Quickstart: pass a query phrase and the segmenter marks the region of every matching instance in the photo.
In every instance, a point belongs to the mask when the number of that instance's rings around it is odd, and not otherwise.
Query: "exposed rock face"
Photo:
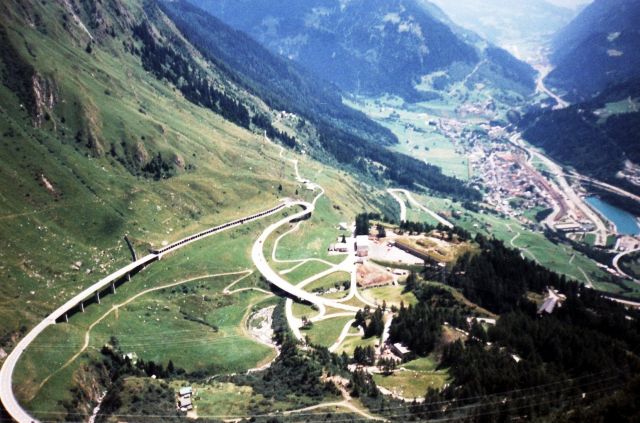
[[[184,169],[185,167],[185,163],[184,159],[180,154],[176,153],[175,153],[173,157],[173,162],[176,167],[180,169]]]
[[[135,147],[133,157],[137,164],[141,165],[147,163],[149,160],[149,155],[143,143],[139,142],[135,145]]]
[[[57,101],[55,83],[51,80],[47,79],[36,73],[32,75],[31,80],[33,100],[33,106],[32,113],[34,125],[39,128],[47,118],[48,119]]]

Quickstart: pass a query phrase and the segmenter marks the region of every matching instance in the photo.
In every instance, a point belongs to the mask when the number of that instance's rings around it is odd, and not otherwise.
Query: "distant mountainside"
[[[559,93],[574,102],[585,100],[600,93],[610,84],[617,84],[627,79],[640,76],[640,0],[596,0],[588,6],[568,25],[554,37],[552,61],[556,68],[547,76],[545,82]]]
[[[512,67],[513,61],[508,54],[486,54],[487,43],[457,33],[448,26],[432,5],[420,0],[305,0],[293,2],[267,2],[259,0],[190,0],[195,4],[212,13],[234,27],[248,33],[273,51],[300,63],[321,77],[335,83],[348,92],[378,95],[385,93],[399,94],[409,99],[420,99],[420,93],[414,88],[425,75],[448,69],[450,82],[459,81],[472,73],[471,83],[478,82],[500,86],[507,85],[509,89],[525,94],[532,91],[534,71],[526,66]],[[480,64],[483,72],[472,72]]]
[[[325,173],[339,172],[350,200],[370,195],[369,191],[354,192],[356,174],[372,184],[419,185],[460,198],[480,198],[480,194],[459,180],[443,175],[439,168],[407,156],[388,151],[383,145],[396,142],[391,132],[342,104],[340,90],[279,56],[198,9],[193,14],[178,3],[160,7],[156,2],[141,0],[68,0],[62,1],[12,0],[0,2],[0,179],[0,236],[2,240],[0,277],[7,282],[0,284],[0,349],[18,336],[21,325],[29,325],[63,300],[130,258],[120,250],[124,233],[141,250],[189,234],[239,213],[260,211],[284,195],[293,196],[297,186],[283,175],[282,159],[264,142],[264,135],[283,146],[308,154]],[[189,26],[190,20],[203,19],[207,26]],[[345,200],[341,210],[349,210]]]
[[[379,140],[387,144],[398,141],[389,131],[369,120],[364,114],[355,111],[342,104],[339,90],[328,83],[321,81],[301,70],[287,59],[275,56],[251,38],[232,29],[207,12],[184,1],[168,1],[159,4],[180,31],[205,58],[221,65],[223,69],[232,69],[231,77],[252,93],[257,95],[272,107],[300,114],[314,125],[314,134],[307,145],[315,153],[328,154],[340,163],[349,165],[375,177],[391,179],[397,183],[411,186],[414,182],[444,194],[451,194],[467,198],[479,198],[479,192],[468,188],[459,180],[443,175],[439,168],[402,154],[392,152],[381,146]],[[271,126],[267,121],[262,128],[270,131]],[[261,119],[253,123],[262,123]]]
[[[499,0],[468,0],[462,1],[440,0],[431,0],[445,12],[454,22],[477,33],[489,41],[507,49],[522,59],[532,53],[527,50],[527,41],[534,41],[540,42],[550,37],[569,22],[574,14],[572,10],[554,5],[544,0],[515,0],[511,1]]]
[[[608,88],[594,99],[559,110],[544,109],[528,113],[519,124],[527,141],[542,148],[554,159],[574,167],[581,172],[640,193],[639,173],[640,155],[640,144],[637,139],[640,132],[640,77]]]

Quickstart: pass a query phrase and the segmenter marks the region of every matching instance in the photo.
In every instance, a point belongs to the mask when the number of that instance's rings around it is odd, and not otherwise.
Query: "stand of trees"
[[[480,254],[466,254],[456,262],[447,280],[448,284],[461,290],[465,297],[483,307],[496,313],[503,313],[531,303],[526,300],[525,295],[528,290],[540,293],[548,286],[560,287],[566,284],[565,276],[561,277],[534,262],[520,257],[520,253],[516,250],[506,248],[501,241],[487,238],[479,234],[474,238],[480,249]]]
[[[356,236],[365,235],[369,235],[370,222],[369,221],[369,214],[364,213],[366,214],[358,214],[356,217],[356,225],[355,234]]]
[[[364,333],[364,338],[378,337],[382,335],[384,329],[383,310],[381,307],[377,307],[372,313],[369,306],[365,306],[364,310],[359,310],[356,314],[353,326],[356,327],[360,326],[363,327]]]
[[[142,45],[138,52],[141,58],[143,67],[160,79],[165,79],[177,87],[186,99],[196,104],[209,109],[242,127],[249,128],[251,121],[247,108],[229,96],[215,88],[207,74],[192,58],[178,51],[170,44],[163,44],[156,39],[150,26],[146,21],[133,28],[134,36],[141,41]],[[175,44],[178,40],[172,40]]]

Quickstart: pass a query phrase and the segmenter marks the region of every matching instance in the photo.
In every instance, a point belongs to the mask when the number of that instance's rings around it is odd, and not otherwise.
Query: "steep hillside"
[[[339,89],[332,84],[320,80],[293,62],[273,54],[245,34],[232,29],[214,17],[204,14],[201,10],[183,1],[158,3],[185,35],[201,52],[209,60],[225,69],[227,75],[268,103],[273,110],[284,110],[301,115],[308,120],[323,122],[343,128],[367,139],[376,141],[383,145],[398,142],[393,135],[368,119],[362,114],[343,105]]]
[[[561,110],[540,110],[528,113],[519,124],[524,131],[525,139],[542,148],[555,159],[574,167],[581,172],[640,193],[640,185],[638,177],[638,165],[640,161],[640,146],[636,135],[640,132],[640,79],[635,79],[609,88],[594,99],[587,102],[576,104]]]
[[[123,237],[127,233],[139,253],[203,228],[265,208],[283,197],[296,195],[298,187],[284,175],[284,165],[278,149],[264,135],[296,151],[306,150],[325,163],[343,163],[336,168],[314,163],[327,175],[328,191],[339,213],[351,214],[367,205],[378,207],[369,190],[355,189],[353,175],[356,171],[370,182],[382,184],[385,177],[409,186],[415,182],[435,190],[473,198],[480,195],[455,179],[443,176],[438,168],[399,154],[389,153],[378,144],[393,141],[389,132],[342,105],[329,85],[305,77],[301,71],[256,45],[238,50],[238,44],[221,44],[219,50],[210,50],[185,28],[184,35],[156,4],[134,0],[99,3],[84,1],[43,2],[15,0],[0,4],[0,174],[4,183],[0,185],[0,275],[0,348],[8,349],[26,328],[62,301],[130,259]],[[238,34],[223,25],[202,36],[236,38]],[[248,68],[263,61],[268,78],[258,79]]]
[[[609,85],[619,83],[627,79],[640,75],[640,25],[640,0],[596,0],[582,11],[571,23],[557,34],[554,39],[552,61],[556,67],[547,77],[546,82],[571,101],[579,101],[588,99],[602,91]]]
[[[291,105],[295,110],[299,109],[303,117],[316,126],[307,146],[315,156],[321,158],[327,153],[342,166],[347,165],[352,169],[380,180],[388,179],[405,186],[411,186],[415,183],[440,193],[460,197],[478,199],[480,193],[464,186],[460,180],[443,175],[440,169],[424,162],[408,156],[392,152],[360,135],[362,131],[350,129],[355,125],[348,125],[357,117],[360,122],[365,121],[364,115],[347,108],[340,103],[329,112],[321,112],[330,109],[321,96],[318,100],[313,98],[314,92],[305,92],[307,86],[321,86],[319,82],[299,84],[289,72],[285,72],[287,61],[273,57],[254,41],[239,33],[229,33],[230,29],[216,18],[184,1],[164,2],[162,6],[180,30],[204,56],[216,62],[226,60],[228,68],[236,69],[246,85],[272,103]],[[391,137],[387,130],[367,121],[365,128],[372,128],[387,138]],[[296,124],[297,129],[305,125]]]
[[[141,2],[43,2],[15,0],[0,4],[0,190],[0,323],[0,347],[9,350],[20,335],[37,320],[78,291],[131,260],[123,236],[127,233],[139,253],[204,228],[277,204],[278,198],[295,195],[297,185],[285,174],[277,146],[265,142],[262,127],[253,123],[259,115],[278,126],[275,138],[303,143],[313,134],[313,125],[295,132],[295,126],[284,120],[276,122],[277,112],[230,77],[227,71],[201,57],[159,9],[144,9]],[[365,206],[363,196],[352,188],[353,177],[322,166],[330,183],[327,188],[336,206],[350,215]],[[162,59],[160,68],[153,65]]]
[[[463,1],[431,0],[445,11],[454,22],[477,33],[493,43],[507,49],[522,60],[533,59],[540,44],[549,38],[556,32],[570,21],[574,14],[572,10],[554,5],[544,0],[519,0],[506,2],[502,0],[467,0]]]
[[[438,71],[453,69],[450,73],[457,81],[463,79],[480,64],[489,71],[485,74],[473,73],[473,78],[480,78],[480,82],[500,85],[507,78],[519,93],[529,93],[533,87],[533,71],[512,73],[504,69],[509,65],[485,54],[483,46],[472,43],[456,33],[439,17],[431,14],[432,9],[414,0],[332,1],[305,0],[294,4],[253,0],[229,1],[193,0],[192,2],[209,11],[231,25],[248,33],[275,52],[297,61],[323,78],[334,82],[346,91],[363,94],[378,95],[386,93],[399,94],[411,100],[417,100],[429,95],[415,90],[422,77]]]

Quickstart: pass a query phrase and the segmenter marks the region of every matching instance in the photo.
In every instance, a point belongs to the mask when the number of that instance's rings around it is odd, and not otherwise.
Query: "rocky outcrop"
[[[55,84],[52,79],[48,79],[36,73],[34,73],[31,78],[32,96],[32,108],[31,112],[33,120],[34,126],[41,127],[44,122],[51,119],[50,118],[54,107],[57,101],[57,97]]]

